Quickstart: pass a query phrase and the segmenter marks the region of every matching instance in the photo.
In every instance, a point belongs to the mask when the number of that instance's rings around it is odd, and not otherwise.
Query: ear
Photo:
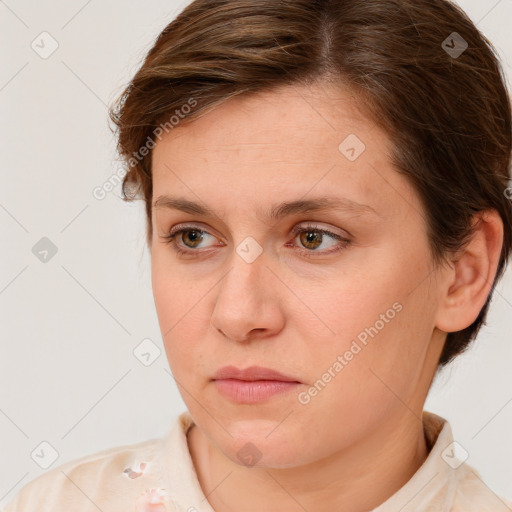
[[[473,219],[474,233],[469,243],[452,259],[450,268],[445,274],[436,320],[436,328],[446,332],[454,332],[464,329],[474,322],[484,305],[491,290],[497,270],[503,242],[503,222],[496,210],[486,210],[475,215]]]

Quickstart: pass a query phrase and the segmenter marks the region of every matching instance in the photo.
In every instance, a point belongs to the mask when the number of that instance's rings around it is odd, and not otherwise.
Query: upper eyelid
[[[345,238],[351,235],[345,230],[341,233],[336,233],[335,228],[326,227],[321,225],[321,223],[313,221],[301,221],[294,225],[291,231],[305,230],[310,229],[316,229],[323,232],[332,233],[332,235]],[[193,230],[201,231],[217,238],[219,237],[211,232],[209,227],[205,228],[198,224],[193,223],[189,224],[185,223],[180,223],[168,230],[168,233],[176,234],[182,231]]]
[[[194,230],[204,232],[216,238],[220,238],[209,230],[212,228],[204,228],[197,224],[192,224],[180,223],[167,230],[167,235],[172,234],[174,235],[179,233],[182,231],[192,231]]]
[[[300,232],[316,230],[334,239],[339,243],[349,242],[352,238],[348,232],[344,232],[343,234],[337,233],[332,229],[324,227],[313,221],[303,221],[294,225],[291,231],[294,237],[295,238]],[[174,239],[172,243],[178,244],[180,240],[176,241],[176,236],[183,232],[190,231],[199,231],[215,238],[219,241],[219,237],[212,233],[207,229],[205,229],[198,224],[193,223],[189,224],[185,223],[180,223],[168,230],[168,234],[163,238]],[[194,249],[188,248],[184,250],[194,252],[198,252]]]

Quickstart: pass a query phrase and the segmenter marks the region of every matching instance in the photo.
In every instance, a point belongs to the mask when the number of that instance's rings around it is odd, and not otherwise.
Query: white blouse
[[[46,472],[26,484],[8,505],[5,512],[214,512],[201,489],[188,448],[186,433],[193,423],[192,416],[186,410],[176,418],[164,437],[134,444],[115,447],[67,462]],[[432,448],[423,464],[405,485],[371,512],[511,512],[512,503],[497,495],[487,487],[477,472],[470,466],[456,458],[454,453],[452,432],[449,424],[445,419],[424,410],[423,421],[426,438]]]

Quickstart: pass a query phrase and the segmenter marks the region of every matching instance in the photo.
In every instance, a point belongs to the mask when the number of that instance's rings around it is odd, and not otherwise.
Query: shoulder
[[[130,510],[137,497],[148,487],[159,487],[161,471],[157,454],[162,439],[151,439],[142,442],[110,448],[64,463],[40,475],[21,488],[3,512],[31,512],[35,510],[39,512],[78,510],[86,511],[99,509],[112,511],[123,510]]]
[[[512,502],[497,494],[488,487],[479,473],[471,466],[465,464],[456,470],[458,474],[457,483],[452,506],[451,512],[468,512],[472,511],[479,512],[510,512],[512,509]]]
[[[486,484],[484,480],[476,470],[466,462],[467,454],[462,453],[460,459],[457,453],[459,444],[454,441],[450,425],[447,420],[431,412],[424,411],[422,417],[426,442],[429,450],[426,460],[407,483],[385,502],[372,512],[394,512],[398,510],[420,512],[512,512],[512,503],[504,498],[494,493]]]

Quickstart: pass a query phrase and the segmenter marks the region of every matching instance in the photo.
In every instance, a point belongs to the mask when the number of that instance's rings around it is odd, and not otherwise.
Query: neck
[[[409,413],[397,420],[392,418],[359,443],[304,466],[281,469],[269,468],[246,467],[235,463],[210,443],[197,426],[193,426],[188,435],[189,448],[202,490],[215,512],[248,511],[276,511],[302,512],[306,510],[324,511],[341,510],[345,512],[361,512],[374,509],[406,484],[426,459],[428,452],[421,421],[414,414]]]

